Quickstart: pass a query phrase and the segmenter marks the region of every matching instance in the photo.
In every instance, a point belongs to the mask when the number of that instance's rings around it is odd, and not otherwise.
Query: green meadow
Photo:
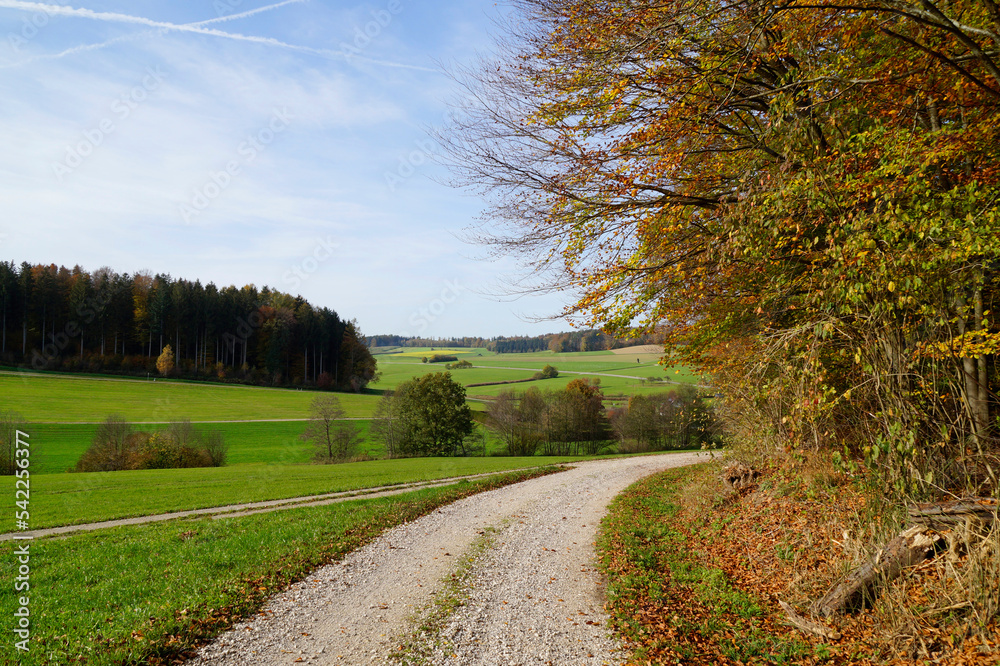
[[[31,474],[30,526],[37,529],[241,503],[314,495],[477,474],[503,472],[515,469],[542,466],[583,459],[579,457],[536,457],[526,458],[503,457],[425,458],[379,460],[331,465],[244,463],[217,468],[169,469],[67,474]],[[15,482],[14,477],[0,477],[0,493],[13,498]],[[0,533],[14,530],[13,520],[2,524]]]
[[[311,461],[312,448],[299,438],[306,425],[305,421],[273,421],[269,422],[232,422],[197,424],[197,428],[221,431],[228,446],[227,464],[261,463],[278,464],[306,463]],[[34,423],[27,429],[37,455],[32,460],[32,473],[39,474],[64,472],[73,468],[80,457],[89,446],[97,427],[97,423]],[[381,455],[381,446],[368,437],[369,421],[359,419],[356,423],[365,441],[361,449],[374,457]],[[165,428],[166,424],[137,425],[138,429],[153,431]]]
[[[404,381],[427,373],[447,371],[444,363],[423,363],[421,359],[436,354],[456,356],[473,364],[473,368],[451,370],[453,378],[466,386],[470,398],[489,398],[504,390],[523,391],[532,386],[545,390],[562,390],[572,379],[583,378],[599,381],[605,396],[616,396],[665,391],[677,383],[698,384],[700,378],[686,368],[665,368],[659,364],[660,355],[655,353],[622,351],[616,352],[609,351],[560,353],[544,352],[521,354],[495,354],[480,348],[405,348],[404,351],[379,354],[377,358],[382,376],[374,389],[391,389]],[[559,369],[560,377],[552,379],[506,384],[498,383],[520,380],[528,380],[547,364]],[[484,386],[468,386],[471,384],[492,384]]]
[[[522,459],[492,457],[384,460],[325,466],[309,465],[314,451],[301,437],[315,392],[227,385],[25,373],[0,373],[0,390],[4,408],[25,416],[32,449],[32,527],[72,524],[253,501],[279,499],[470,474],[494,472],[564,461],[537,457]],[[422,363],[421,358],[438,353],[469,360],[476,367],[452,370],[452,376],[467,387],[471,406],[479,412],[501,390],[523,391],[534,385],[544,390],[560,390],[575,378],[597,379],[608,398],[671,389],[672,382],[697,383],[698,377],[685,370],[663,369],[657,354],[596,352],[578,353],[494,354],[482,349],[416,348],[377,356],[382,377],[366,394],[336,394],[348,417],[355,420],[363,439],[360,452],[376,459],[382,455],[381,446],[369,434],[371,416],[380,393],[416,376],[445,370],[443,363]],[[98,423],[111,413],[121,414],[142,430],[158,430],[172,420],[189,419],[200,428],[222,431],[228,446],[227,465],[223,468],[68,474],[89,445]],[[527,379],[550,363],[561,371],[558,378],[509,384],[497,383]],[[13,478],[0,478],[0,489],[13,488]],[[487,451],[500,446],[488,438]]]
[[[134,422],[161,422],[186,418],[192,421],[213,421],[299,419],[308,418],[310,403],[317,394],[311,391],[254,387],[238,385],[84,377],[22,373],[0,373],[0,391],[5,409],[17,412],[31,422],[68,422],[75,423],[101,421],[110,413],[117,413]],[[370,417],[378,398],[377,394],[336,394],[349,417]]]
[[[55,538],[38,538],[32,542],[32,649],[21,664],[147,663],[152,656],[169,659],[260,608],[270,595],[317,567],[364,544],[389,527],[470,494],[555,470],[551,465],[583,459],[579,457],[484,457],[375,460],[334,465],[311,465],[312,449],[300,439],[315,392],[230,385],[114,378],[0,373],[1,405],[26,417],[31,449],[30,528],[38,529],[250,502],[301,497],[477,474],[501,475],[383,498],[358,499],[332,505],[291,508],[271,513],[220,519],[192,517]],[[446,370],[443,364],[423,364],[420,359],[438,352],[469,360],[475,368],[451,371],[453,378],[467,386],[471,406],[481,412],[489,398],[505,388],[521,391],[531,386],[557,391],[577,377],[599,379],[606,396],[668,390],[672,384],[651,383],[650,378],[695,384],[699,379],[687,371],[663,370],[656,354],[627,355],[606,353],[495,355],[481,349],[407,349],[377,356],[383,377],[363,394],[335,394],[363,434],[362,452],[378,458],[382,448],[369,437],[370,418],[381,392],[422,374]],[[89,445],[99,421],[116,412],[145,430],[158,430],[172,420],[188,419],[198,427],[222,431],[229,449],[226,467],[67,474]],[[13,577],[13,541],[0,543],[0,576]],[[529,378],[549,363],[561,370],[559,378],[512,384],[495,383]],[[0,590],[0,611],[10,617],[19,603],[10,586]],[[0,476],[0,493],[13,498],[16,479]],[[0,532],[15,528],[12,520]]]

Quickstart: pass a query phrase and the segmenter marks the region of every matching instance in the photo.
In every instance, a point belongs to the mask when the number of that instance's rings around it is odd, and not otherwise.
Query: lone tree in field
[[[344,421],[345,413],[336,397],[331,395],[316,396],[311,405],[311,417],[306,429],[301,436],[301,440],[312,442],[316,449],[315,460],[319,462],[341,462],[351,457],[355,452],[360,442],[358,427],[350,421]]]
[[[466,453],[466,438],[473,433],[475,427],[470,410],[465,401],[465,387],[453,381],[449,372],[429,374],[400,384],[392,394],[387,394],[380,403],[373,426],[373,431],[384,442],[390,455],[457,455]]]
[[[157,369],[162,376],[168,376],[173,370],[175,366],[174,354],[170,345],[166,345],[163,349],[161,355],[157,358],[156,365]]]

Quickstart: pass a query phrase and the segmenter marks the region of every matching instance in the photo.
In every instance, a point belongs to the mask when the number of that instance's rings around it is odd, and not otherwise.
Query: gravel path
[[[616,645],[606,632],[599,575],[594,568],[594,542],[598,525],[609,502],[632,482],[661,470],[697,462],[698,454],[673,454],[586,462],[570,470],[466,498],[392,530],[337,563],[319,569],[303,581],[273,598],[262,612],[201,649],[190,665],[274,665],[295,663],[360,665],[389,663],[388,656],[415,634],[415,619],[425,615],[443,589],[442,580],[455,572],[461,560],[470,566],[465,601],[433,634],[418,637],[431,664],[501,666],[526,664],[585,665],[617,664]],[[486,531],[490,536],[484,551],[469,564],[470,550]]]

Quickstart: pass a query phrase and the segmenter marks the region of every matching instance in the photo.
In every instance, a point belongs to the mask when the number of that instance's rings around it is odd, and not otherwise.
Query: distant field
[[[186,418],[195,421],[215,420],[228,421],[244,419],[265,420],[308,417],[310,404],[317,392],[232,385],[204,384],[110,378],[106,379],[75,377],[71,375],[44,375],[0,373],[0,394],[3,398],[3,408],[18,412],[29,421],[46,422],[83,422],[102,421],[109,413],[118,413],[133,421],[167,421]],[[373,411],[379,396],[336,393],[348,416],[367,418]]]
[[[372,487],[539,466],[584,459],[576,456],[556,457],[535,456],[524,458],[502,457],[426,458],[382,460],[334,465],[270,464],[240,464],[217,468],[155,470],[62,474],[31,474],[31,526],[36,529],[240,503],[354,490]],[[0,492],[13,498],[15,481],[14,477],[0,477]],[[12,520],[1,524],[0,532],[12,532],[14,524]]]
[[[229,447],[229,463],[305,463],[311,459],[310,447],[298,439],[316,392],[282,389],[113,378],[0,373],[0,407],[21,413],[31,424],[29,430],[38,449],[31,466],[35,474],[58,473],[72,468],[91,442],[96,423],[116,412],[135,423],[181,420],[222,422],[198,426],[222,430]],[[494,354],[483,349],[411,348],[400,353],[379,356],[380,380],[373,389],[393,389],[402,382],[432,372],[446,371],[443,363],[423,364],[420,358],[435,353],[450,354],[469,361],[476,367],[452,371],[452,377],[464,385],[491,384],[467,387],[471,408],[478,412],[485,410],[489,400],[503,390],[526,391],[530,386],[546,390],[562,390],[571,380],[583,377],[598,381],[607,397],[668,391],[678,383],[698,383],[699,378],[685,369],[665,369],[658,364],[659,353],[613,354],[609,352],[508,354]],[[336,393],[348,417],[365,419],[371,416],[379,397],[375,392],[364,395]],[[554,379],[507,384],[499,383],[527,379],[548,364],[558,367],[561,375]],[[365,440],[361,449],[376,457],[382,454],[380,444],[368,438],[368,420],[357,421]],[[164,426],[148,424],[137,426],[150,431]],[[490,450],[499,446],[491,440]]]
[[[454,379],[464,385],[527,379],[546,365],[554,365],[560,372],[558,379],[503,385],[468,387],[468,396],[488,398],[503,390],[523,391],[532,386],[547,389],[560,390],[575,378],[599,379],[605,395],[626,395],[667,391],[676,383],[697,384],[701,379],[685,368],[665,368],[658,364],[662,351],[643,347],[631,350],[626,354],[606,351],[563,353],[544,352],[521,354],[496,354],[480,349],[469,350],[416,348],[403,353],[379,356],[379,367],[383,377],[373,388],[391,389],[403,381],[432,372],[447,371],[444,363],[424,364],[419,360],[434,353],[449,354],[470,362],[477,367],[450,371]]]

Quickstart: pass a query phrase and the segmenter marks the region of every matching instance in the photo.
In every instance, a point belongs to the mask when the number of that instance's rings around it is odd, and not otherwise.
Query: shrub
[[[450,362],[458,360],[457,356],[451,355],[439,354],[435,354],[429,358],[429,363]]]
[[[204,443],[205,451],[209,457],[212,466],[219,467],[224,466],[228,455],[228,447],[225,443],[223,434],[218,430],[208,432],[204,438]]]
[[[76,471],[115,471],[132,468],[130,459],[135,443],[131,441],[134,434],[133,426],[120,415],[111,414],[97,428],[93,437],[91,445],[76,464]]]
[[[465,369],[474,367],[470,361],[464,359],[453,363],[446,364],[446,369]]]
[[[536,380],[540,380],[545,379],[554,378],[558,377],[558,369],[548,364],[544,366],[542,370],[534,374],[532,378]]]
[[[133,426],[120,416],[111,414],[97,429],[91,445],[78,461],[75,470],[81,472],[204,467],[225,465],[227,448],[221,433],[217,431],[203,433],[196,429],[187,420],[171,423],[167,429],[153,433],[134,431]]]

